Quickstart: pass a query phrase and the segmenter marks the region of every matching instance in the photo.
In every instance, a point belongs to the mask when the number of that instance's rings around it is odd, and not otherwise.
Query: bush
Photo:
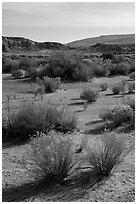
[[[98,64],[94,70],[94,76],[99,77],[106,77],[108,73],[108,70],[106,65],[102,63],[100,64]]]
[[[110,76],[121,75],[127,75],[129,73],[130,65],[129,64],[124,62],[121,62],[117,64],[115,63],[111,63],[111,67],[109,67],[109,74]]]
[[[132,79],[135,80],[135,72],[133,72],[128,76]]]
[[[98,144],[93,147],[95,148],[88,147],[87,150],[87,156],[89,163],[92,167],[93,168],[92,173],[96,174],[95,175],[95,176],[100,177],[109,176],[114,170],[119,163],[122,162],[124,156],[124,152],[125,146],[123,139],[119,137],[119,139],[116,135],[112,134],[111,135],[105,134],[102,140]]]
[[[59,183],[61,182],[73,173],[78,165],[77,159],[76,159],[74,150],[73,145],[74,147],[73,139],[75,138],[72,138],[68,135],[64,135],[60,133],[58,133],[51,131],[53,132],[46,135],[42,133],[37,133],[36,138],[35,138],[31,141],[32,151],[32,157],[35,162],[35,163],[42,171],[44,175],[45,179]]]
[[[127,75],[129,71],[129,65],[126,63],[121,62],[121,63],[118,64],[117,67],[116,71],[118,75]]]
[[[135,112],[135,99],[128,99],[127,103]]]
[[[102,91],[106,91],[108,86],[107,83],[108,82],[100,84],[100,87]]]
[[[83,81],[87,82],[92,76],[91,74],[90,67],[84,63],[81,63],[74,69],[73,74],[73,79],[76,81]]]
[[[135,82],[132,82],[128,84],[128,93],[133,93],[135,90]]]
[[[100,113],[100,118],[105,121],[106,120],[111,121],[115,127],[116,127],[126,122],[128,122],[130,124],[131,121],[134,115],[134,112],[132,108],[128,105],[122,105],[124,106],[119,106],[112,109],[106,109],[106,111]]]
[[[16,70],[12,72],[12,77],[17,78],[15,79],[23,78],[27,76],[28,76],[25,70]]]
[[[87,88],[84,90],[83,91],[80,96],[81,99],[87,100],[88,103],[92,103],[92,102],[96,101],[98,94],[99,93],[95,90],[88,88]]]
[[[35,58],[32,59],[31,57],[31,59],[27,57],[23,57],[25,58],[20,59],[19,65],[19,69],[23,69],[24,70],[29,71],[29,69],[33,67],[37,67],[37,62]]]
[[[43,80],[44,89],[45,93],[50,93],[55,91],[60,87],[61,83],[62,82],[58,83],[60,82],[55,79],[48,77],[44,77]]]
[[[55,52],[57,53],[53,53],[53,55],[50,55],[49,60],[49,62],[47,68],[47,76],[55,78],[56,77],[61,77],[61,80],[73,80],[73,73],[75,69],[80,62],[80,59],[78,57],[71,53],[67,52]]]
[[[105,108],[101,110],[99,114],[99,117],[104,121],[108,121],[112,119],[112,110],[108,108]]]
[[[62,106],[57,105],[53,105],[50,101],[45,104],[41,103],[43,102],[39,102],[34,104],[30,103],[25,103],[21,108],[16,111],[12,108],[9,105],[8,110],[6,117],[3,114],[3,121],[5,121],[3,124],[3,131],[4,129],[3,136],[3,140],[7,139],[8,140],[12,139],[17,138],[20,140],[28,140],[31,136],[37,132],[37,131],[46,133],[53,129],[62,132],[66,133],[67,132],[72,131],[76,128],[77,124],[77,121],[74,115],[70,114],[66,108]]]
[[[109,59],[112,60],[113,58],[113,54],[111,53],[104,53],[102,54],[103,60]]]
[[[120,84],[118,85],[114,85],[112,88],[113,95],[114,94],[119,94],[121,90],[121,88]]]
[[[3,58],[2,61],[2,73],[11,73],[11,72],[16,70],[19,69],[19,61],[18,60],[14,60],[8,59]]]

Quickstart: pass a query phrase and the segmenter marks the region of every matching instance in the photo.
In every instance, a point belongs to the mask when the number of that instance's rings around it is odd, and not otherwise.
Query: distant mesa
[[[2,39],[2,50],[3,52],[16,51],[26,51],[47,49],[61,49],[65,48],[65,45],[62,44],[57,42],[37,42],[21,37],[7,37],[3,36]]]
[[[99,37],[89,38],[84,39],[71,42],[66,44],[62,44],[58,42],[40,42],[32,41],[32,40],[21,37],[7,37],[3,36],[2,39],[2,52],[22,51],[35,51],[48,49],[51,50],[60,50],[79,49],[81,50],[86,49],[87,51],[100,52],[104,52],[104,50],[107,52],[130,52],[134,53],[135,51],[135,34],[127,34],[123,35],[103,35]]]
[[[92,46],[99,43],[100,44],[134,44],[135,42],[135,34],[126,34],[122,35],[103,35],[99,37],[88,38],[84,39],[71,42],[66,44],[67,45],[70,47],[76,48],[81,47],[87,47]]]

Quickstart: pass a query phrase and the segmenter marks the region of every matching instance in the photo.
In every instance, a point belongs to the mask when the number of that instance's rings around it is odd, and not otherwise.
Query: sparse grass
[[[52,132],[46,135],[46,134],[41,133],[37,133],[36,137],[31,141],[32,151],[32,157],[35,162],[35,163],[42,171],[44,175],[44,178],[50,181],[54,181],[58,183],[62,182],[65,179],[73,173],[78,165],[79,165],[78,158],[78,156],[76,159],[74,148],[73,138],[68,135],[64,135],[60,133],[57,133],[52,131]]]
[[[100,86],[101,91],[106,91],[108,87],[107,82],[105,83],[101,83]]]
[[[108,177],[114,170],[119,163],[122,162],[123,158],[123,155],[125,147],[123,139],[119,137],[119,139],[116,135],[112,134],[111,135],[105,134],[101,141],[93,147],[92,148],[90,147],[87,148],[87,156],[89,163],[92,167],[93,168],[92,171],[93,172],[95,176],[100,177],[104,177],[104,176]]]
[[[96,101],[98,95],[98,91],[94,90],[90,88],[85,88],[82,93],[81,92],[80,98],[85,100],[89,103],[91,103],[95,101]]]
[[[73,131],[76,127],[77,125],[77,121],[74,115],[69,113],[66,107],[61,106],[57,105],[53,105],[51,102],[43,103],[39,102],[34,104],[30,103],[25,103],[22,107],[15,111],[14,109],[9,106],[8,105],[8,110],[6,116],[3,116],[3,122],[4,120],[3,127],[3,141],[6,140],[10,140],[16,138],[20,140],[27,140],[34,134],[38,131],[41,132],[48,132],[53,129],[65,133],[69,131]]]
[[[132,82],[128,84],[128,93],[134,93],[135,89],[135,82]]]

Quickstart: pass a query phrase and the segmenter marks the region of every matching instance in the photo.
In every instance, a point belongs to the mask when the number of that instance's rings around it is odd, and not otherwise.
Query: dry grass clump
[[[37,134],[35,138],[31,141],[32,151],[32,157],[35,162],[35,163],[42,171],[44,175],[44,178],[48,180],[53,181],[60,183],[61,182],[72,174],[78,166],[79,164],[78,157],[75,156],[73,138],[68,135],[64,135],[60,133],[57,133],[52,131],[52,132],[48,134],[38,133]]]
[[[131,98],[133,99],[129,99],[128,98],[127,103],[135,112],[135,98]]]
[[[98,91],[94,90],[90,88],[85,88],[82,93],[81,92],[80,98],[85,100],[89,103],[91,103],[95,101],[96,101],[98,95]]]
[[[9,106],[8,109],[6,116],[3,116],[3,120],[5,121],[3,124],[3,138],[5,141],[5,137],[8,140],[15,138],[17,138],[20,140],[27,140],[34,134],[38,131],[41,132],[47,132],[53,129],[65,133],[69,131],[73,131],[76,127],[77,125],[77,121],[74,115],[70,114],[66,107],[61,106],[52,104],[50,101],[46,103],[45,104],[40,102],[32,104],[33,103],[25,103],[22,107],[15,111],[14,109]]]
[[[92,166],[92,172],[94,175],[95,176],[100,177],[109,176],[114,170],[119,163],[123,160],[124,156],[123,154],[124,152],[125,147],[123,139],[119,137],[119,139],[116,135],[112,134],[111,135],[105,134],[101,141],[100,142],[95,144],[94,147],[87,147],[87,156],[89,164]]]
[[[123,106],[118,106],[112,109],[107,109],[101,112],[100,114],[100,118],[105,121],[109,121],[113,123],[112,124],[115,126],[118,126],[126,122],[128,122],[130,124],[131,121],[134,115],[134,112],[132,108],[128,105],[121,105]]]
[[[135,82],[132,82],[128,84],[128,93],[134,93],[135,89]]]
[[[100,84],[101,91],[106,91],[108,87],[107,82],[105,83]]]
[[[43,79],[44,92],[46,93],[50,93],[56,91],[59,87],[60,89],[61,81],[59,82],[58,80],[45,76]]]
[[[115,85],[112,87],[112,91],[114,95],[119,94],[121,90],[121,86],[119,85]]]

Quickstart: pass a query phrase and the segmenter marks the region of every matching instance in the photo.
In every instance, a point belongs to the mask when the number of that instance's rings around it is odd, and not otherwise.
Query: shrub
[[[9,105],[7,113],[5,118],[3,115],[4,124],[3,129],[4,130],[3,135],[4,139],[6,138],[10,140],[10,139],[17,138],[20,140],[27,140],[34,134],[38,131],[41,132],[48,132],[53,129],[65,133],[69,131],[73,131],[76,127],[77,125],[77,121],[74,115],[70,114],[66,108],[62,106],[56,105],[54,105],[50,102],[46,102],[48,103],[44,104],[41,102],[40,102],[32,104],[33,103],[26,103],[20,108],[16,111],[12,108]]]
[[[55,79],[48,77],[44,77],[43,80],[43,82],[45,93],[48,93],[56,91],[60,86],[62,84],[58,83],[60,82]]]
[[[119,84],[121,95],[122,93],[122,96],[123,98],[126,92],[126,80],[122,80]]]
[[[130,65],[129,64],[124,62],[119,62],[121,63],[116,64],[118,63],[112,63],[110,68],[109,69],[109,74],[110,76],[119,75],[127,75],[129,71],[130,67]]]
[[[64,135],[60,133],[58,133],[51,131],[53,132],[46,135],[42,133],[37,133],[36,138],[35,138],[31,141],[32,151],[32,157],[35,162],[35,163],[42,171],[44,175],[45,179],[59,183],[61,182],[73,173],[78,165],[78,161],[75,156],[74,148],[72,147],[74,146],[73,139],[75,138],[72,138],[68,135]]]
[[[98,94],[99,93],[95,90],[88,88],[87,88],[84,90],[83,91],[80,96],[81,99],[87,100],[88,103],[92,103],[92,102],[96,101]]]
[[[106,91],[108,86],[107,83],[108,82],[100,84],[100,87],[102,91]]]
[[[103,60],[109,59],[112,60],[113,58],[113,54],[111,53],[104,53],[102,54]]]
[[[112,119],[112,110],[108,108],[105,108],[101,110],[99,114],[99,117],[104,121],[108,121]]]
[[[135,80],[135,72],[131,72],[133,73],[130,73],[129,77],[134,80]]]
[[[17,78],[15,79],[23,78],[27,76],[28,76],[25,70],[16,70],[12,72],[12,77]]]
[[[119,139],[116,135],[112,134],[111,135],[105,134],[101,142],[95,145],[94,148],[88,147],[87,150],[87,156],[89,163],[92,167],[93,168],[92,173],[96,174],[95,175],[95,176],[100,177],[109,176],[114,170],[119,163],[122,162],[122,161],[124,157],[124,153],[125,145],[123,139],[119,137]]]
[[[25,58],[20,59],[19,65],[19,69],[24,69],[22,70],[30,71],[28,70],[32,67],[37,67],[37,62],[35,58],[32,59],[31,57],[31,59],[27,57],[23,57]]]
[[[76,81],[83,81],[87,82],[89,78],[90,79],[92,77],[90,69],[90,67],[84,63],[79,64],[74,70],[73,73],[73,79]]]
[[[52,77],[61,77],[61,80],[73,80],[73,73],[75,69],[80,62],[80,58],[77,56],[71,53],[67,52],[55,52],[57,53],[53,53],[53,55],[50,55],[49,60],[49,62],[47,68],[47,76]]]
[[[135,90],[135,82],[132,82],[128,84],[128,91],[129,93],[133,93]]]
[[[129,65],[126,63],[121,62],[121,64],[120,62],[117,66],[117,69],[116,70],[117,74],[122,75],[127,75],[129,70]]]
[[[104,119],[102,120],[107,120],[112,122],[115,127],[120,125],[126,122],[128,122],[130,124],[131,121],[133,117],[134,113],[133,109],[128,105],[122,105],[124,106],[119,106],[112,109],[106,109],[106,111],[100,113],[100,118]]]
[[[107,76],[108,72],[107,66],[105,64],[101,63],[102,64],[98,64],[94,70],[94,76],[99,77],[103,77]]]
[[[135,99],[128,99],[127,103],[135,112]]]
[[[2,72],[5,73],[11,73],[11,72],[16,70],[19,69],[19,61],[18,60],[4,59],[3,57],[2,62]]]
[[[114,94],[119,94],[121,90],[121,88],[120,84],[118,85],[114,85],[112,88],[113,95]]]

